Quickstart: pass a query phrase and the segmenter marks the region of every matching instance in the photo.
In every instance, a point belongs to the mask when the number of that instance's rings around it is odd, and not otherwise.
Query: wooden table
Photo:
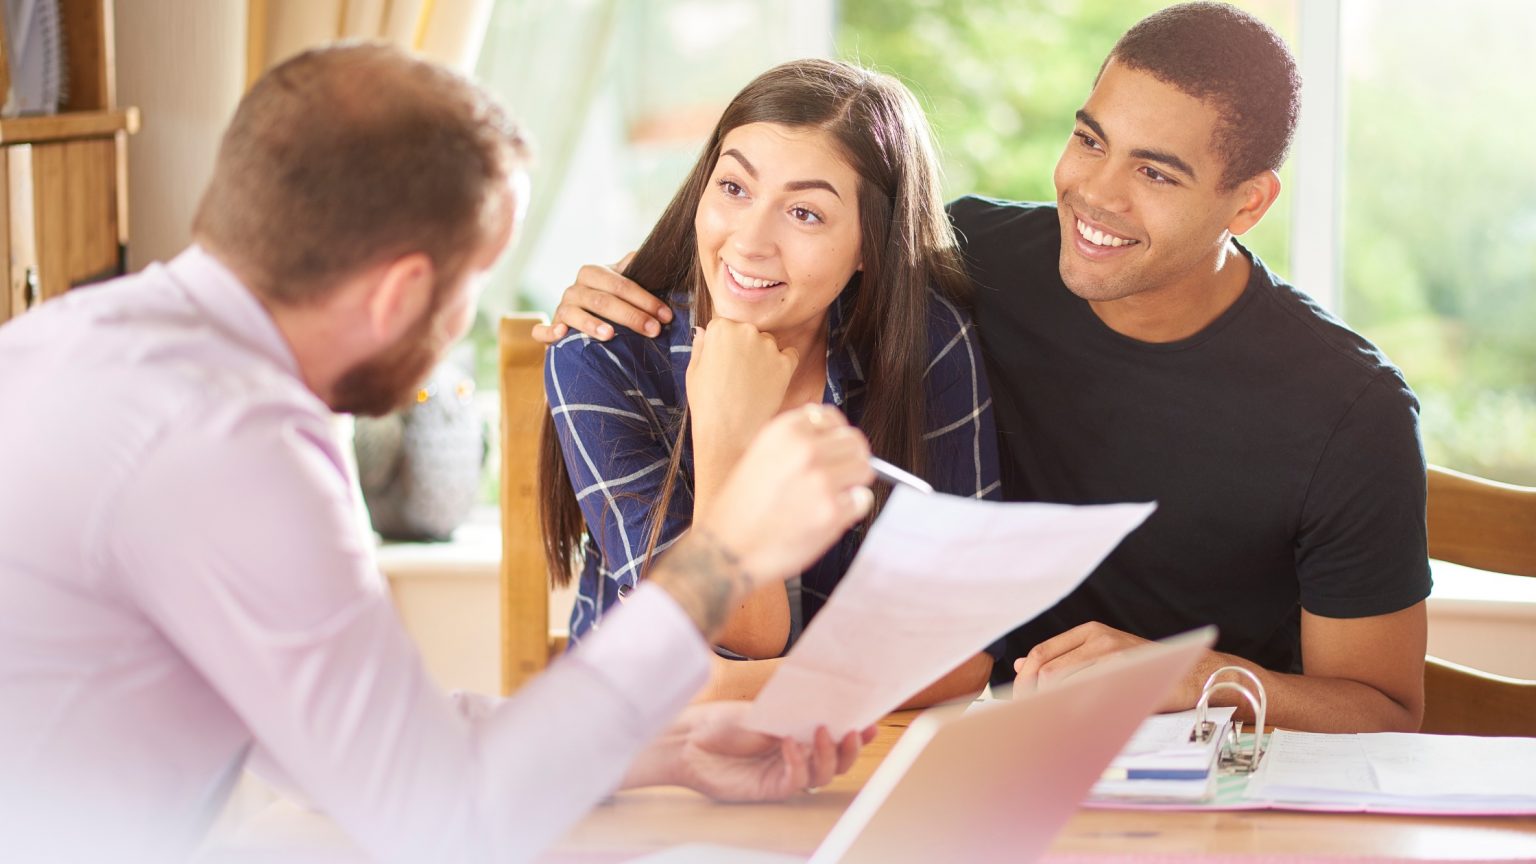
[[[1125,811],[1081,809],[1058,836],[1049,857],[1062,861],[1182,860],[1192,856],[1247,856],[1259,860],[1294,860],[1298,857],[1430,860],[1536,860],[1536,817],[1418,817],[1280,812]],[[543,860],[565,864],[618,861],[683,843],[713,843],[800,854],[812,852],[902,733],[915,712],[902,712],[887,719],[852,770],[819,792],[771,805],[720,805],[680,789],[648,789],[620,793],[584,820]]]

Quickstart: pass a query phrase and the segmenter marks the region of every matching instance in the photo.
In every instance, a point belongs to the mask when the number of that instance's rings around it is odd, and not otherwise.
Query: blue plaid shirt
[[[674,319],[655,340],[622,328],[606,344],[575,332],[553,346],[546,355],[545,387],[567,468],[588,527],[583,567],[570,623],[571,645],[601,622],[603,614],[632,590],[643,567],[653,505],[659,496],[674,446],[683,446],[681,474],[657,543],[658,553],[674,543],[689,526],[693,509],[691,444],[676,439],[682,410],[686,404],[685,375],[691,354],[692,312],[680,307]],[[990,394],[973,323],[963,311],[935,295],[930,303],[928,338],[931,357],[925,373],[928,454],[923,475],[939,492],[996,500],[1000,495],[998,457]],[[825,402],[836,406],[857,426],[864,412],[864,379],[861,364],[850,346],[839,346],[853,292],[845,291],[830,311]],[[856,527],[801,576],[801,606],[794,618],[809,622],[851,563],[863,533]]]

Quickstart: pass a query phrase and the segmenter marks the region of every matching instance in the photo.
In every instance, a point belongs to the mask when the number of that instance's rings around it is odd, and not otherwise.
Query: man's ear
[[[1233,194],[1238,196],[1239,208],[1228,225],[1228,229],[1233,236],[1241,236],[1257,224],[1276,200],[1281,190],[1281,184],[1277,173],[1272,170],[1265,170],[1238,185]]]
[[[403,256],[387,264],[367,300],[368,319],[373,336],[382,343],[393,343],[424,315],[430,304],[434,283],[435,271],[431,260],[426,254],[417,252]]]

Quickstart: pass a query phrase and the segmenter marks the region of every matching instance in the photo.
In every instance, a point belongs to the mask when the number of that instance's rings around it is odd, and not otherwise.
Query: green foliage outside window
[[[1536,133],[1536,99],[1530,88],[1533,70],[1529,47],[1536,38],[1536,9],[1522,0],[1481,0],[1459,6],[1455,15],[1438,14],[1437,4],[1357,3],[1355,24],[1365,37],[1345,43],[1349,80],[1346,105],[1347,167],[1344,207],[1344,313],[1399,363],[1421,400],[1426,451],[1431,461],[1509,482],[1536,485],[1536,164],[1528,156]]]

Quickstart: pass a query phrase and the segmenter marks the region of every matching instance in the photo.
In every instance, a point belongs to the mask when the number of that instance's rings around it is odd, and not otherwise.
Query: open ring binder
[[[1244,754],[1240,749],[1241,721],[1234,721],[1226,727],[1226,740],[1219,758],[1220,767],[1239,773],[1251,773],[1257,768],[1264,752],[1263,742],[1267,704],[1267,695],[1258,677],[1248,669],[1238,666],[1224,666],[1212,673],[1203,686],[1189,740],[1203,742],[1208,741],[1217,733],[1216,724],[1206,719],[1211,697],[1217,692],[1234,691],[1243,696],[1252,708],[1256,723],[1251,749]],[[1246,678],[1252,689],[1237,681],[1217,680],[1225,675]]]

